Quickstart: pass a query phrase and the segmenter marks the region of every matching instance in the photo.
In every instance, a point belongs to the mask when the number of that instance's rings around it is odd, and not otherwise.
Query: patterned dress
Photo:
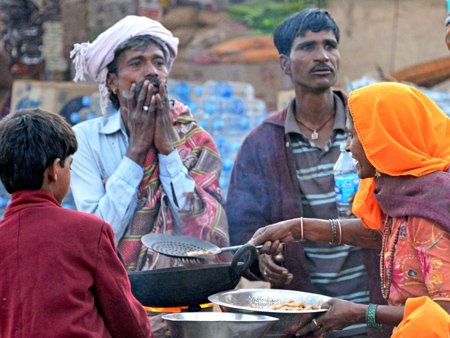
[[[433,299],[450,299],[450,257],[449,253],[450,243],[450,234],[434,223],[419,217],[403,217],[395,218],[387,217],[384,227],[383,244],[381,267],[382,285],[389,289],[389,304],[394,305],[404,305],[407,299],[411,297],[428,296]]]

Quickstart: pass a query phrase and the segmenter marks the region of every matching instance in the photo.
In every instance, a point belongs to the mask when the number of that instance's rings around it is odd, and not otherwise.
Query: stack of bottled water
[[[250,83],[233,82],[207,81],[203,83],[170,80],[168,89],[171,97],[176,98],[190,107],[199,124],[212,135],[216,143],[222,158],[222,171],[220,183],[224,196],[226,196],[230,177],[236,155],[245,136],[255,127],[262,122],[267,115],[265,102],[254,97],[254,88]]]

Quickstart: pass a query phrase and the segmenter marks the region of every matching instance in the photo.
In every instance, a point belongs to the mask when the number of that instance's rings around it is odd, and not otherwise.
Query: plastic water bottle
[[[358,188],[360,180],[355,167],[355,163],[350,153],[345,150],[345,144],[340,144],[340,155],[334,167],[334,175],[336,199],[337,209],[339,218],[347,218],[351,217],[351,211],[352,205],[349,201],[349,198],[355,194]]]

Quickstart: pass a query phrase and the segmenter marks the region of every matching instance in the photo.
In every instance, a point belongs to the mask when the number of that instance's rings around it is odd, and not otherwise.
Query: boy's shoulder
[[[97,242],[99,238],[105,236],[112,241],[114,237],[113,229],[106,221],[97,216],[87,213],[75,210],[62,208],[57,208],[59,209],[52,215],[58,219],[64,220],[58,226],[59,230],[67,234],[69,238],[88,243],[92,241]]]
[[[54,211],[54,216],[60,219],[64,220],[67,226],[76,227],[85,227],[87,226],[93,230],[97,231],[104,227],[108,224],[102,219],[95,215],[80,211],[64,208],[55,208]]]

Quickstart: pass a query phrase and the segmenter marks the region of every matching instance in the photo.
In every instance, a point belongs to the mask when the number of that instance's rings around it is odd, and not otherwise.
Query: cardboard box
[[[17,80],[13,82],[11,113],[21,109],[32,108],[38,108],[60,114],[66,117],[70,109],[77,109],[77,102],[79,102],[86,96],[90,96],[98,91],[98,86],[89,84],[81,84],[70,82],[51,82],[39,81]]]

